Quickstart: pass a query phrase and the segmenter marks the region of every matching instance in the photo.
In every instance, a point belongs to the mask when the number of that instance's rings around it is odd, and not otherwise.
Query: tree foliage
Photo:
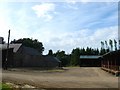
[[[54,52],[54,56],[58,58],[61,62],[61,65],[64,66],[69,66],[70,59],[70,55],[65,54],[65,51],[62,51],[58,50],[55,54]]]
[[[0,43],[3,44],[5,44],[4,38],[2,37],[0,37],[1,39]]]
[[[22,43],[23,46],[29,47],[33,48],[37,50],[42,54],[44,50],[44,48],[42,42],[40,42],[36,39],[33,40],[33,39],[28,38],[25,38],[16,40],[14,39],[12,42],[11,40],[11,44]]]
[[[113,42],[110,38],[109,42],[110,48],[111,46],[111,51],[113,51]]]
[[[80,64],[79,57],[80,59],[80,55],[99,55],[99,49],[97,48],[98,49],[93,49],[89,47],[85,48],[87,49],[83,48],[80,49],[80,48],[73,49],[71,53],[72,54],[65,54],[65,51],[62,51],[58,50],[55,54],[54,52],[54,56],[58,58],[62,63],[62,66],[78,66]]]
[[[62,62],[62,66],[70,66],[68,65],[75,66],[80,65],[80,58],[79,60],[81,54],[82,55],[102,55],[111,51],[110,47],[111,49],[111,45],[113,49],[113,44],[114,44],[114,48],[115,46],[114,50],[117,50],[117,42],[118,41],[114,40],[114,43],[113,42],[108,44],[108,42],[106,41],[101,41],[101,49],[100,50],[97,48],[93,48],[89,47],[85,48],[76,48],[72,50],[71,54],[65,54],[65,51],[62,51],[58,50],[55,54],[54,52],[54,56],[55,56]],[[110,39],[109,41],[111,42]]]
[[[79,61],[80,53],[80,49],[78,48],[74,49],[73,48],[71,55],[71,59],[70,64],[74,66],[75,66],[79,65]]]
[[[53,52],[51,48],[48,53],[48,55],[53,56]]]
[[[114,38],[114,45],[116,51],[117,49],[117,42]]]
[[[102,55],[111,51],[116,50],[117,50],[117,42],[114,38],[114,40],[109,39],[109,44],[109,46],[107,41],[105,41],[105,43],[106,47],[107,48],[103,47],[103,41],[101,41],[101,46],[100,55]]]

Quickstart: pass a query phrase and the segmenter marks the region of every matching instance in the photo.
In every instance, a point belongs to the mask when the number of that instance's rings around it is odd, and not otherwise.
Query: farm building
[[[6,63],[8,67],[11,67],[12,66],[14,62],[13,61],[13,48],[9,48],[8,51],[8,56],[6,56],[7,52],[7,48],[3,48],[1,49],[2,53],[2,62],[1,60],[2,64],[2,67],[5,68],[5,65]],[[7,60],[7,64],[6,62],[6,57],[8,57]]]
[[[101,60],[98,58],[101,56],[95,55],[80,55],[80,66],[83,67],[100,67],[101,65]]]
[[[9,56],[12,52],[13,50],[13,55],[10,57],[13,59],[10,59],[7,61],[11,63],[8,63],[8,66],[15,67],[59,67],[60,63],[61,63],[57,58],[50,56],[44,56],[40,54],[37,50],[29,47],[26,47],[21,44],[10,44],[9,48],[11,52],[10,54],[9,52]],[[3,43],[2,48],[6,48],[7,46],[8,45],[4,44]],[[5,57],[6,53],[1,54]],[[5,58],[1,59],[4,61],[3,59]]]
[[[106,71],[107,71],[116,75],[120,75],[120,50],[116,50],[118,51],[113,51],[105,54],[103,55],[101,60],[102,66],[101,68]]]
[[[2,44],[4,39],[3,37],[0,37],[0,44]]]

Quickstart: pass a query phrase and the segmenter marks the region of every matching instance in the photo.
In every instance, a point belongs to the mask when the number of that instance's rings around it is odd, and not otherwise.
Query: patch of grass
[[[10,85],[8,85],[4,83],[1,84],[0,82],[0,89],[3,90],[12,90]]]
[[[49,72],[63,72],[65,70],[58,69],[55,69],[51,70],[46,70]]]
[[[79,65],[75,66],[69,65],[71,66],[67,66],[68,68],[71,67],[76,68],[77,67],[81,67]]]

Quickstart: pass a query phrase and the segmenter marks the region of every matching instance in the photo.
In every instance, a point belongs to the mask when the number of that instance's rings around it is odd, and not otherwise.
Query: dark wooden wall
[[[83,67],[101,67],[101,60],[97,59],[91,59],[87,58],[89,59],[80,59],[80,66]]]
[[[44,57],[40,55],[32,55],[22,54],[18,54],[18,53],[14,55],[14,66],[17,67],[55,67],[59,66],[59,63],[57,62],[53,62],[49,60],[48,60]]]
[[[8,67],[13,67],[13,49],[11,47],[8,51],[8,55],[7,64]],[[2,67],[6,66],[5,65],[6,58],[7,50],[8,49],[3,49],[2,52]]]

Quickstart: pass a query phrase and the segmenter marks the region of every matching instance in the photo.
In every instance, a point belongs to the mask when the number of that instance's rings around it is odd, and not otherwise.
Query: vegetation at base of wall
[[[47,70],[47,72],[64,72],[66,70],[62,69],[55,69],[51,70]]]
[[[33,89],[38,87],[36,87],[31,85],[25,84],[17,84],[9,82],[5,82],[1,84],[1,89],[4,90],[21,90],[26,89],[24,90],[29,89]]]
[[[12,87],[10,85],[3,83],[0,84],[0,89],[5,90],[13,90],[11,89]]]
[[[75,66],[74,65],[70,65],[65,67],[73,67],[71,68],[81,67],[79,65]]]

